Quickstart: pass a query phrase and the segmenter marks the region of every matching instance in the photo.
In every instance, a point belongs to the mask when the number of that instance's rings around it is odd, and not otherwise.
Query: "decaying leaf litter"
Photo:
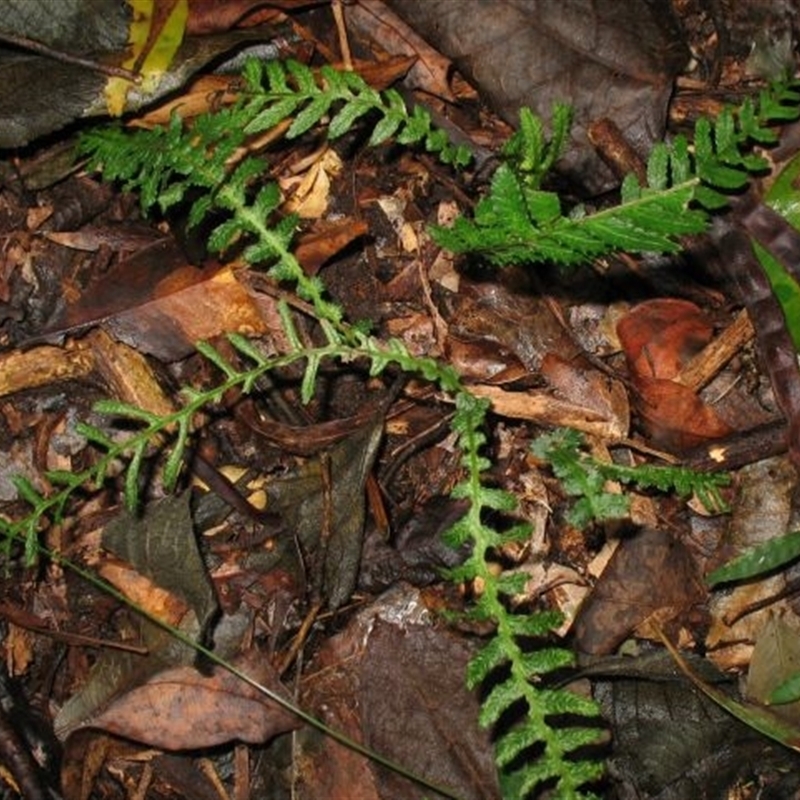
[[[530,576],[520,606],[560,608],[614,734],[604,796],[693,797],[761,783],[762,796],[789,796],[795,757],[737,722],[686,683],[658,643],[659,633],[708,657],[690,665],[709,685],[727,687],[726,673],[752,673],[747,696],[759,702],[775,687],[764,683],[765,661],[787,678],[795,667],[791,570],[711,597],[702,577],[729,557],[795,528],[796,474],[784,453],[786,430],[738,299],[704,241],[676,260],[609,259],[571,272],[509,268],[499,273],[458,261],[434,244],[425,228],[473,205],[484,174],[459,178],[420,152],[363,149],[357,135],[331,147],[313,133],[270,154],[273,175],[302,221],[297,250],[351,319],[367,319],[417,352],[449,360],[492,405],[492,479],[521,498],[517,514],[533,525],[528,545],[498,553],[497,566]],[[61,523],[41,533],[49,547],[94,569],[119,590],[356,739],[466,797],[498,796],[490,742],[477,725],[480,700],[464,690],[464,668],[483,629],[466,621],[445,622],[479,586],[452,587],[439,572],[465,556],[442,545],[440,535],[465,509],[446,494],[458,479],[459,455],[447,424],[453,410],[442,396],[413,379],[371,380],[356,365],[324,371],[311,404],[298,402],[299,372],[288,368],[252,397],[227,395],[207,412],[176,497],[159,497],[160,476],[154,473],[142,518],[125,517],[115,476],[72,501]],[[228,359],[223,332],[246,332],[268,353],[287,349],[276,303],[286,292],[254,271],[207,257],[202,231],[188,231],[179,216],[143,221],[132,198],[79,171],[50,173],[83,107],[61,107],[56,119],[27,112],[28,91],[0,102],[22,130],[3,167],[3,502],[10,517],[21,505],[11,475],[23,474],[46,493],[45,470],[82,471],[96,455],[75,424],[81,419],[115,435],[91,404],[108,396],[163,415],[175,407],[174,387],[211,385],[215,367],[194,354],[194,341],[213,339]],[[670,129],[758,86],[768,61],[791,39],[795,8],[677,2],[649,4],[632,30],[618,3],[591,3],[604,46],[589,54],[581,44],[584,3],[496,2],[463,15],[463,3],[362,2],[344,6],[343,27],[335,25],[337,4],[284,3],[286,16],[235,2],[248,24],[241,36],[232,32],[239,17],[208,14],[194,26],[218,35],[275,41],[281,55],[341,64],[346,41],[356,67],[380,88],[410,74],[408,101],[430,104],[450,135],[467,139],[487,169],[523,102],[546,116],[554,99],[573,104],[577,120],[558,188],[569,198],[599,205],[616,181],[602,122],[611,121],[641,157]],[[14,558],[4,581],[5,659],[2,753],[6,791],[47,797],[49,778],[66,797],[282,796],[323,797],[419,797],[420,789],[317,734],[296,730],[297,722],[53,562],[26,569]],[[585,432],[597,459],[709,459],[709,439],[762,446],[739,433],[767,425],[766,449],[746,450],[737,463],[728,516],[667,496],[634,493],[629,518],[579,531],[567,521],[564,489],[528,448],[538,431],[564,425]],[[236,93],[236,77],[201,73],[169,102],[188,109],[228,102]],[[564,37],[569,44],[546,56],[538,83],[527,72],[543,42]],[[435,54],[415,44],[392,10],[423,37],[444,30]],[[479,86],[477,92],[447,68],[447,56]],[[164,110],[146,108],[134,125],[165,118]],[[64,741],[61,764],[32,752],[56,753],[55,733]],[[230,44],[208,40],[204,52],[223,53]]]

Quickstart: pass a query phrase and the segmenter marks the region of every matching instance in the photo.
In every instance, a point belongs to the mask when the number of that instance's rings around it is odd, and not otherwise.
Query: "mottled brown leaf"
[[[210,675],[204,675],[193,667],[183,666],[164,671],[154,676],[143,685],[133,689],[114,702],[87,725],[166,750],[179,750],[205,748],[236,740],[254,744],[264,743],[276,735],[297,727],[297,718],[225,669],[215,668]],[[277,676],[263,656],[257,662],[253,657],[245,668],[248,673],[272,690],[282,692]],[[260,664],[258,673],[254,673],[256,663]]]
[[[193,352],[196,341],[235,331],[247,334],[263,332],[266,326],[255,302],[230,267],[209,266],[203,269],[191,266],[172,240],[166,239],[143,248],[91,282],[74,302],[68,304],[62,313],[36,338],[51,339],[101,323],[114,337],[136,349],[165,361],[175,361]]]
[[[384,594],[323,647],[312,676],[306,683],[306,705],[324,710],[339,728],[435,783],[445,786],[465,800],[494,800],[500,797],[489,736],[477,726],[478,699],[465,689],[462,676],[473,647],[444,629],[431,624],[420,593],[402,585]],[[371,764],[359,763],[337,743],[326,742],[306,751],[313,758],[302,800],[324,798],[387,798],[405,800],[438,796]]]
[[[592,592],[581,608],[575,624],[576,639],[579,649],[592,654],[609,654],[643,622],[658,612],[666,616],[658,616],[661,623],[681,617],[692,605],[701,601],[705,595],[696,566],[686,546],[665,529],[645,528],[620,544]]]
[[[388,0],[389,5],[432,44],[453,60],[460,71],[472,80],[505,120],[512,125],[518,123],[518,108],[528,106],[546,119],[555,101],[572,105],[576,116],[570,148],[560,166],[591,192],[603,191],[618,181],[588,142],[586,130],[593,120],[612,119],[641,157],[646,157],[653,143],[663,137],[667,103],[672,89],[672,80],[690,57],[673,19],[670,2],[621,2],[617,0],[397,0]]]

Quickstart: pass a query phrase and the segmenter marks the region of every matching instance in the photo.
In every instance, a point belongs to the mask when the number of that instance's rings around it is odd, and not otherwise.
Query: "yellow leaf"
[[[133,11],[129,32],[130,53],[123,66],[139,73],[141,77],[140,91],[144,94],[153,93],[169,67],[182,42],[189,11],[188,0],[126,0]],[[125,78],[114,77],[107,82],[105,90],[107,108],[110,115],[118,116],[123,113],[128,93],[133,84]]]

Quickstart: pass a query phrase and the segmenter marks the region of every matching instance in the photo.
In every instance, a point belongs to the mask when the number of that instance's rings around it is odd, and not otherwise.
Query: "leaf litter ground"
[[[748,669],[755,642],[790,670],[793,608],[784,600],[785,626],[767,625],[793,581],[791,571],[712,598],[701,578],[730,555],[791,529],[795,519],[795,471],[780,452],[782,424],[730,290],[690,252],[691,266],[617,260],[572,271],[508,269],[496,275],[455,261],[428,238],[425,223],[445,221],[475,191],[423,156],[383,149],[363,152],[353,137],[333,150],[311,137],[273,153],[276,175],[304,221],[299,243],[305,267],[318,273],[350,319],[367,319],[417,352],[449,360],[494,404],[491,437],[494,480],[520,498],[519,515],[532,524],[530,543],[498,554],[498,566],[530,575],[520,607],[556,606],[565,614],[614,734],[610,787],[632,785],[648,796],[685,797],[751,780],[774,781],[795,762],[686,686],[654,641],[659,627],[675,642],[708,650],[712,659],[693,666],[707,681],[725,686],[724,671]],[[460,609],[463,599],[439,574],[462,557],[441,545],[439,535],[464,509],[446,495],[458,477],[458,456],[447,423],[453,409],[423,383],[375,383],[356,366],[325,371],[311,405],[298,403],[298,371],[285,370],[253,400],[232,396],[209,411],[179,500],[148,497],[148,514],[136,522],[122,518],[114,476],[71,504],[61,525],[43,533],[52,548],[87,563],[123,592],[213,645],[338,728],[470,798],[498,796],[490,743],[477,726],[478,700],[464,689],[463,672],[481,626],[443,624],[440,611]],[[114,435],[91,404],[109,396],[163,413],[172,407],[174,385],[210,385],[214,368],[192,353],[192,342],[234,330],[257,334],[265,351],[282,350],[275,287],[257,273],[204,260],[202,236],[182,236],[179,222],[143,223],[132,200],[81,174],[30,190],[51,160],[49,151],[35,149],[8,175],[2,196],[4,237],[1,497],[6,515],[19,511],[11,475],[23,473],[45,490],[44,470],[80,470],[94,455],[75,423],[84,419]],[[15,561],[2,585],[6,665],[1,688],[24,718],[43,722],[43,751],[55,751],[52,717],[66,742],[61,773],[64,796],[128,796],[139,785],[153,797],[211,797],[219,781],[238,797],[281,796],[293,784],[302,797],[417,797],[419,790],[312,732],[284,736],[295,724],[105,597],[52,564],[24,570]],[[635,493],[629,519],[580,532],[567,522],[564,490],[531,454],[529,444],[541,429],[564,424],[590,434],[595,457],[639,460],[662,450],[698,458],[710,435],[724,437],[761,425],[774,425],[770,451],[747,452],[737,473],[730,517],[709,515],[672,497]],[[452,114],[484,147],[496,149],[508,129],[491,115],[479,129],[475,96],[456,102]],[[297,20],[321,52],[337,48],[328,16],[316,11]],[[706,365],[724,335],[732,340],[724,367]],[[722,85],[738,90],[740,62],[728,60]],[[708,99],[701,92],[678,94],[681,109]],[[357,577],[355,591],[343,592],[342,565]],[[637,656],[618,656],[624,642],[636,643]],[[334,596],[333,613],[318,601]]]

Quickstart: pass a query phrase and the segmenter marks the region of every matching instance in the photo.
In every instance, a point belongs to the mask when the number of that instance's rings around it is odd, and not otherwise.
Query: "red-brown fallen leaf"
[[[687,301],[674,299],[660,299],[645,302],[633,308],[617,325],[617,332],[637,390],[637,409],[652,440],[659,446],[672,450],[682,451],[730,434],[733,429],[691,389],[671,379],[679,375],[683,367],[711,338],[712,327],[699,307]]]
[[[346,219],[336,223],[327,225],[319,223],[312,232],[302,237],[298,243],[295,254],[307,275],[315,275],[330,258],[356,239],[366,234],[369,226],[362,220]]]
[[[684,451],[730,434],[734,431],[719,415],[689,388],[669,380],[638,378],[635,383],[639,396],[638,411],[654,443],[669,450]]]
[[[144,684],[128,692],[113,702],[98,716],[85,722],[81,728],[96,728],[158,748],[172,751],[205,748],[237,740],[253,744],[260,744],[299,725],[298,718],[226,670],[216,667],[207,676],[193,667],[184,666],[166,670],[154,676]],[[257,660],[253,657],[241,669],[275,692],[285,694],[276,674],[263,655]]]
[[[223,0],[191,0],[189,7],[189,15],[186,25],[186,34],[191,35],[200,35],[226,31],[238,25],[248,25],[263,24],[281,15],[278,9],[290,10],[315,5],[321,5],[324,0]]]
[[[682,366],[711,340],[713,329],[700,308],[693,303],[677,299],[658,299],[644,302],[634,307],[617,324],[617,333],[631,370],[638,377],[672,379],[680,372]]]
[[[173,240],[164,239],[138,251],[89,284],[75,302],[68,304],[60,317],[53,320],[40,337],[49,338],[75,332],[102,322],[113,336],[140,351],[166,361],[177,360],[193,352],[195,341],[212,338],[224,332],[263,333],[266,325],[252,296],[240,282],[231,266],[198,268],[190,265]]]
[[[380,0],[359,0],[359,3],[346,5],[346,15],[347,23],[380,44],[383,49],[390,53],[416,57],[416,62],[408,71],[406,85],[446,99],[453,99],[448,78],[451,62],[428,44],[415,30],[404,22]]]

